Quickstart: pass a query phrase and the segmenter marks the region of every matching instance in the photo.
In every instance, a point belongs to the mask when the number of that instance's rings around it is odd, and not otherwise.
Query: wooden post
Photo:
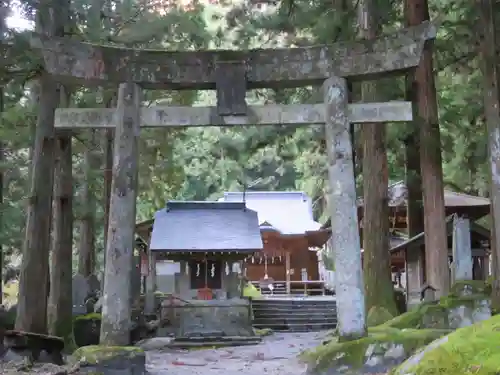
[[[291,293],[291,287],[290,283],[291,279],[290,272],[290,254],[287,250],[287,252],[285,252],[285,259],[286,277],[286,293],[289,294]]]
[[[364,290],[361,260],[360,242],[356,204],[356,193],[352,155],[352,148],[349,130],[349,122],[347,112],[347,86],[345,78],[332,77],[325,81],[324,85],[325,115],[325,128],[328,156],[328,166],[330,189],[330,205],[333,251],[333,257],[336,271],[335,284],[336,288],[338,323],[339,335],[344,338],[352,338],[361,337],[366,334]]]
[[[462,217],[455,215],[453,219],[453,242],[452,246],[453,262],[452,268],[453,282],[460,280],[473,280],[473,272],[472,253],[470,231],[470,222],[468,218]]]
[[[131,315],[130,296],[130,279],[132,272],[131,268],[135,242],[134,240],[136,207],[138,156],[138,142],[140,123],[141,88],[137,85],[132,83],[122,83],[119,88],[117,111],[115,112],[116,132],[114,147],[113,173],[109,217],[109,224],[106,251],[106,261],[100,343],[104,345],[113,345],[118,346],[129,345],[130,336],[129,332]]]
[[[153,251],[149,250],[148,258],[149,268],[149,272],[147,278],[146,286],[145,307],[145,314],[153,314],[155,309],[155,293],[157,288],[156,263],[156,257]],[[185,273],[185,269],[181,266],[180,272],[183,274]]]

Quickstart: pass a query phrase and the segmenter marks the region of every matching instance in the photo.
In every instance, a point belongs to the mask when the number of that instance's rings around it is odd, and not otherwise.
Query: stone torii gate
[[[94,45],[68,39],[33,36],[32,47],[41,50],[46,70],[62,83],[73,85],[119,85],[117,109],[57,109],[55,125],[57,129],[104,128],[116,127],[106,262],[101,341],[106,344],[127,345],[130,316],[130,289],[122,286],[129,283],[134,245],[138,157],[137,142],[141,127],[272,125],[294,125],[325,124],[328,153],[328,167],[331,195],[332,238],[335,245],[334,260],[337,268],[348,273],[337,272],[336,285],[339,333],[345,337],[356,337],[365,333],[365,312],[352,150],[349,123],[408,121],[412,119],[411,102],[347,104],[347,79],[360,81],[405,72],[419,64],[425,41],[436,37],[435,24],[427,22],[369,41],[344,42],[326,46],[286,49],[235,51],[172,52],[152,50],[138,50]],[[298,105],[247,106],[245,99],[247,89],[295,87],[323,84],[324,104]],[[217,107],[163,107],[141,108],[141,89],[197,90],[215,89],[217,93]]]

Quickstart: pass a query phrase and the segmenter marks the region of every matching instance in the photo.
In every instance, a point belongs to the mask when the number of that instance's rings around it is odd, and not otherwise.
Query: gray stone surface
[[[232,300],[220,301],[215,300],[211,301],[202,301],[174,308],[174,316],[172,321],[175,337],[199,337],[222,336],[254,336],[254,332],[251,323],[251,317],[250,306],[247,300],[233,299]]]
[[[77,274],[73,276],[72,283],[72,292],[73,310],[73,314],[76,315],[86,314],[87,312],[85,305],[85,301],[90,291],[89,285],[86,278],[83,275]]]
[[[338,327],[339,335],[345,337],[361,336],[366,332],[364,290],[360,250],[360,241],[356,203],[356,191],[352,150],[349,121],[347,115],[347,84],[345,78],[331,77],[323,84],[326,123],[325,129],[328,159],[328,174],[330,185],[329,201],[331,217],[333,257],[336,270],[335,285],[337,300]]]
[[[490,302],[487,298],[481,299],[479,298],[475,300],[466,301],[462,304],[451,308],[448,313],[448,321],[450,329],[456,329],[472,325],[481,321],[491,318],[491,311]]]
[[[97,363],[90,363],[82,359],[79,364],[78,369],[78,374],[85,375],[146,375],[146,354],[137,352],[125,352],[127,353],[120,354],[108,359],[100,361]]]
[[[453,258],[452,268],[453,282],[460,280],[473,280],[473,267],[472,256],[471,237],[470,220],[466,218],[455,215],[453,219],[453,232],[452,236],[453,242],[452,246]]]
[[[300,125],[325,124],[323,104],[295,104],[293,105],[282,105],[248,106],[247,116],[217,116],[215,107],[190,107],[160,106],[141,108],[141,127],[156,127],[223,126],[268,125],[274,124],[285,125]],[[350,123],[412,121],[411,102],[396,101],[384,103],[354,103],[348,105],[348,115]],[[116,109],[110,108],[100,109],[84,108],[56,109],[55,128],[112,128],[116,126],[113,119],[113,115]]]
[[[114,157],[109,214],[109,221],[106,252],[105,269],[105,280],[103,294],[101,330],[100,339],[102,344],[109,345],[128,345],[130,340],[131,294],[130,279],[132,271],[132,261],[135,245],[135,224],[136,212],[139,124],[139,111],[142,94],[141,86],[129,83],[123,83],[119,85],[116,118],[117,126],[115,134]]]
[[[306,366],[298,360],[298,356],[302,351],[317,346],[325,339],[327,332],[316,332],[314,333],[275,333],[265,338],[258,345],[199,350],[156,350],[147,352],[147,369],[150,375],[220,375],[224,374],[233,375],[256,375],[260,374],[271,375],[306,375]]]
[[[183,89],[196,90],[217,88],[217,63],[230,61],[244,63],[247,88],[278,87],[288,86],[295,87],[318,84],[333,75],[355,79],[372,78],[392,72],[400,73],[419,64],[425,41],[436,37],[437,26],[430,22],[425,22],[420,25],[403,29],[389,35],[385,35],[369,41],[340,42],[332,45],[276,49],[258,49],[246,51],[162,51],[141,50],[88,44],[71,38],[46,38],[37,34],[32,34],[31,46],[43,56],[45,68],[59,79],[72,84],[116,85],[122,82],[131,82],[139,83],[146,89]]]

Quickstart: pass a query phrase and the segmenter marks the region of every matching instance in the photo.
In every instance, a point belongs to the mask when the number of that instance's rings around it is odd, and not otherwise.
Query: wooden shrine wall
[[[266,258],[267,260],[267,275],[277,281],[286,281],[286,252],[290,252],[290,267],[291,271],[290,278],[293,281],[302,281],[302,276],[301,272],[302,268],[306,268],[309,280],[319,280],[318,259],[316,251],[308,251],[307,238],[302,237],[289,240],[276,241],[277,239],[270,240],[264,243],[265,248],[261,254],[257,254],[246,259],[247,277],[253,281],[257,281],[263,278],[266,272]]]

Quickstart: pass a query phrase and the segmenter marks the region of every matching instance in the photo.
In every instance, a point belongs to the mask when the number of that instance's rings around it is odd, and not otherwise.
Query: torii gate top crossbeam
[[[47,71],[65,83],[87,85],[92,84],[101,85],[132,81],[148,89],[174,89],[179,90],[216,89],[217,64],[232,62],[244,64],[246,76],[247,88],[282,87],[297,87],[322,83],[327,77],[334,76],[348,77],[352,80],[376,78],[389,72],[398,73],[418,65],[426,40],[435,38],[437,29],[435,23],[425,22],[420,25],[401,30],[396,33],[369,40],[336,43],[331,45],[286,49],[260,49],[245,51],[222,51],[176,52],[157,50],[138,50],[89,44],[66,38],[46,38],[34,33],[31,42],[32,48],[41,49]]]

